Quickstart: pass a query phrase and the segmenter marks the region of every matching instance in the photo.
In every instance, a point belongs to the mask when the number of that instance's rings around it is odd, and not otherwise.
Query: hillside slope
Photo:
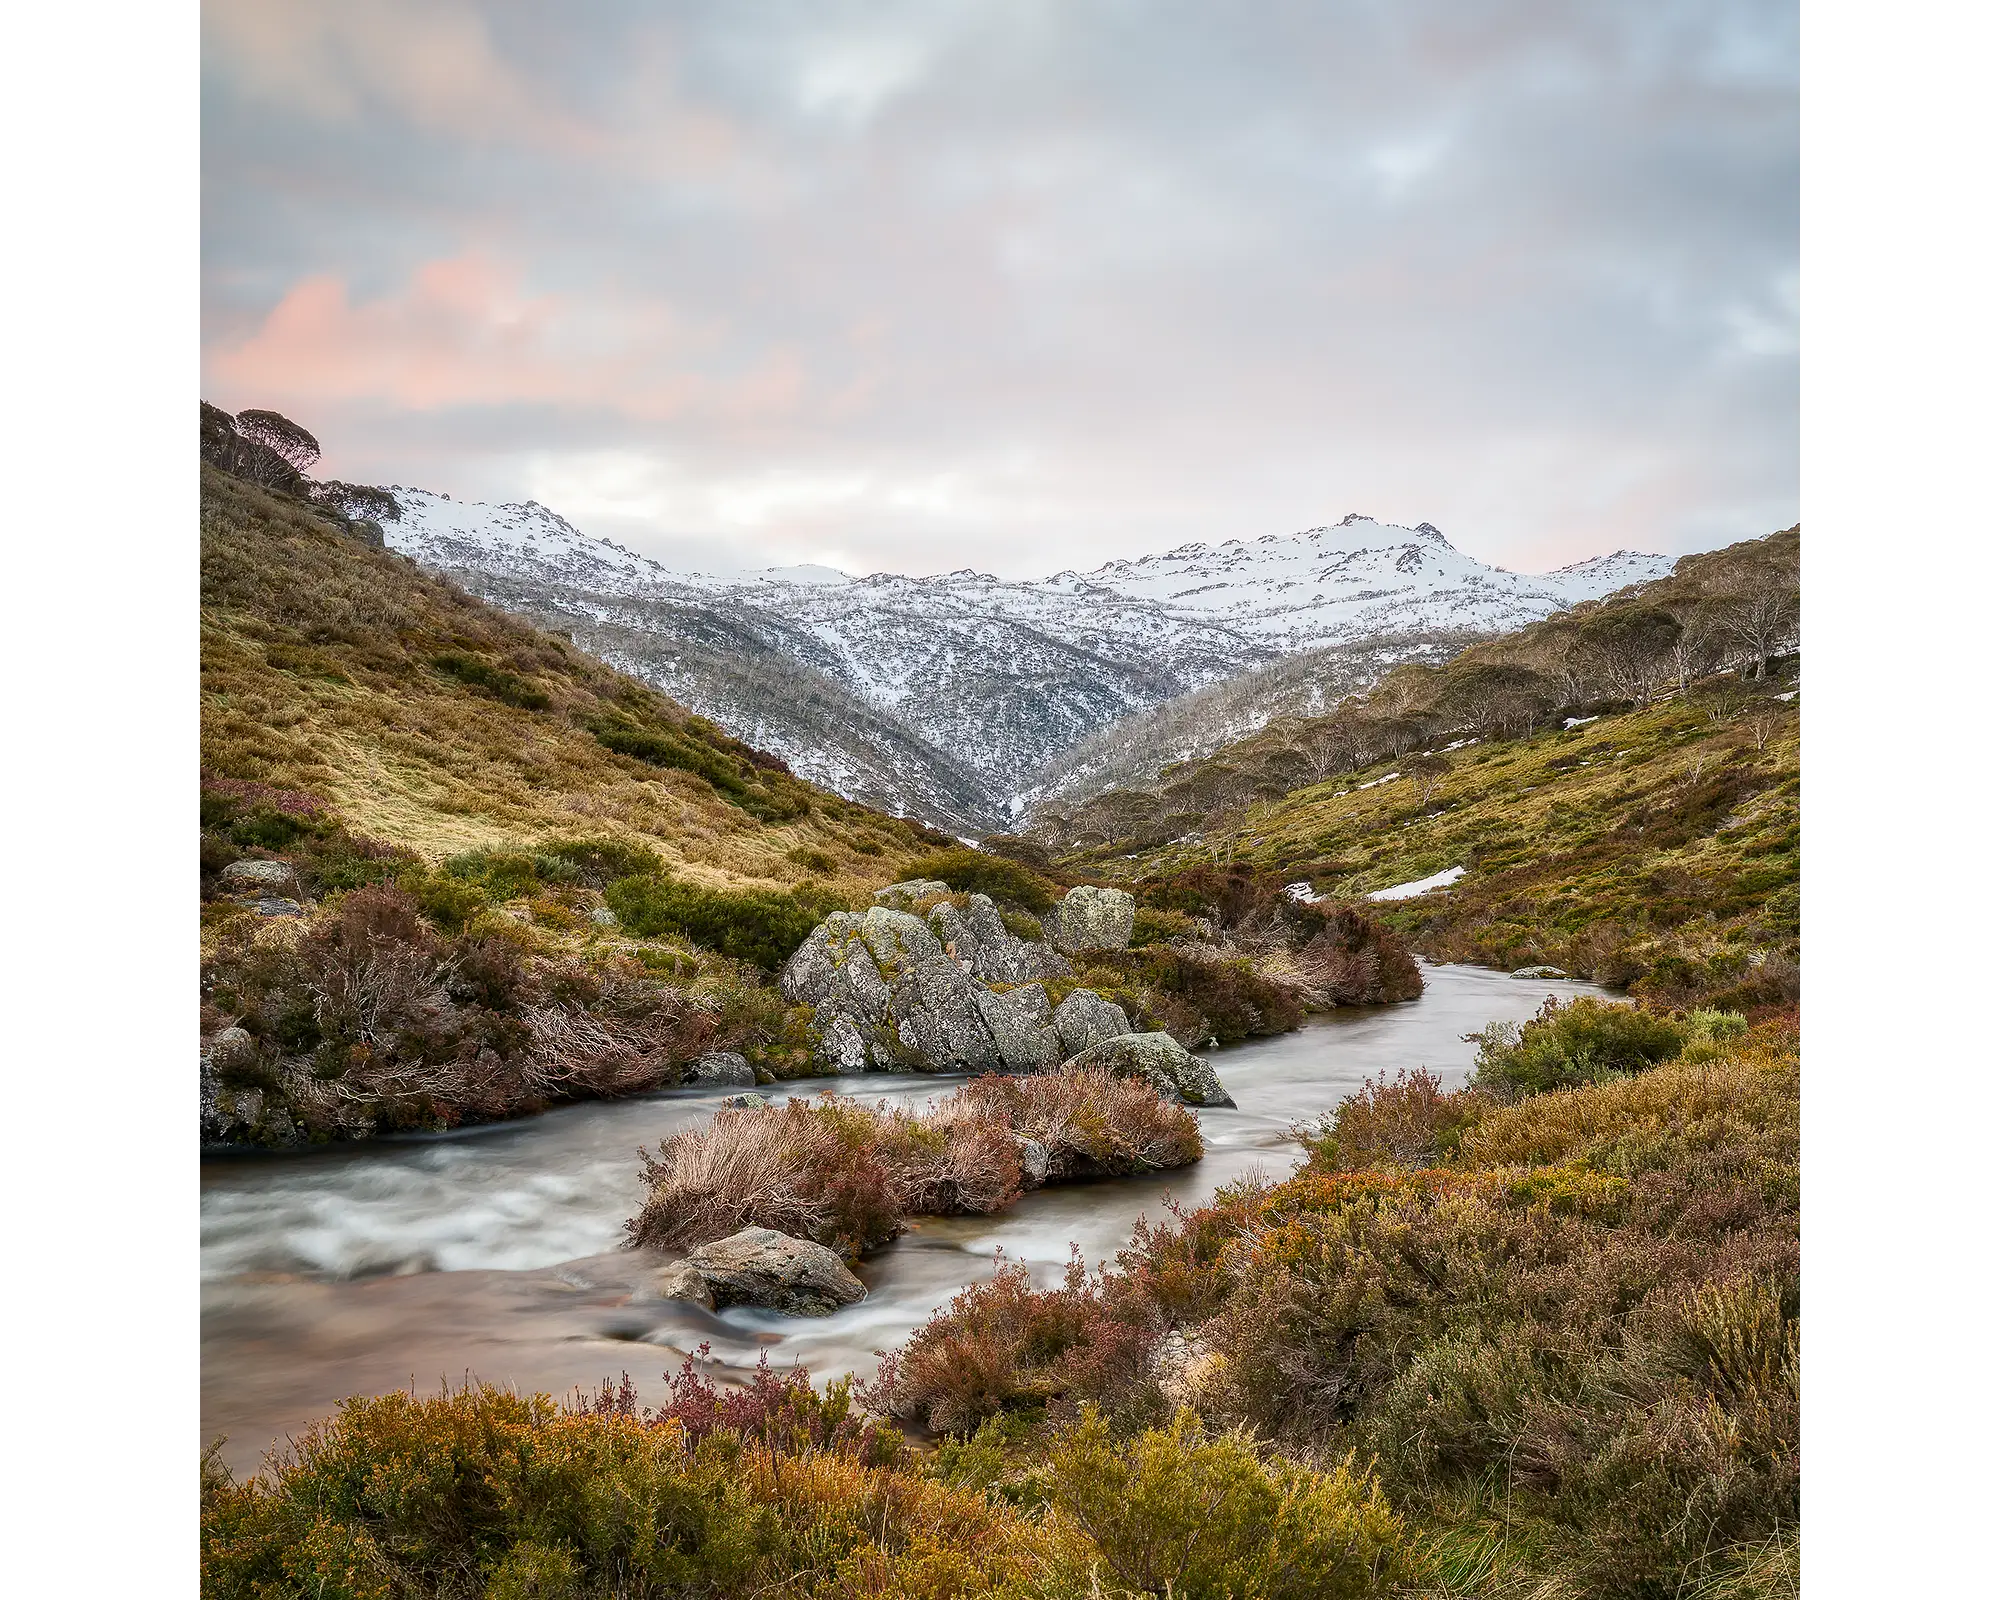
[[[808,849],[830,858],[832,878],[869,879],[881,851],[920,848],[926,832],[816,788],[647,687],[389,552],[369,548],[315,508],[204,466],[202,484],[202,765],[208,775],[321,796],[353,830],[437,859],[460,851],[582,831],[643,843],[699,881],[785,885],[800,875],[787,853]]]
[[[1517,966],[1547,963],[1677,1005],[1718,998],[1750,1009],[1795,998],[1798,948],[1798,665],[1797,638],[1798,530],[1683,559],[1673,574],[1468,649],[1442,669],[1406,665],[1325,716],[1279,719],[1250,738],[1067,810],[1054,806],[1037,816],[1033,835],[1076,870],[1115,873],[1134,883],[1168,879],[1198,862],[1292,878],[1301,896],[1385,894],[1385,917],[1432,957]]]

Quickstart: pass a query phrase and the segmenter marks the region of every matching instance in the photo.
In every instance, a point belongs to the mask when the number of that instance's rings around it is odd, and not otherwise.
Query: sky
[[[1408,525],[1427,520],[1479,559],[1532,572],[1624,547],[1678,554],[1786,528],[1798,519],[1798,97],[1796,8],[1741,0],[1264,0],[1243,7],[1167,0],[839,0],[520,4],[417,0],[208,0],[203,9],[203,397],[228,409],[278,408],[320,437],[325,475],[486,500],[529,499],[683,570],[818,562],[855,572],[978,570],[1025,578],[1181,545],[1292,532],[1357,512]]]

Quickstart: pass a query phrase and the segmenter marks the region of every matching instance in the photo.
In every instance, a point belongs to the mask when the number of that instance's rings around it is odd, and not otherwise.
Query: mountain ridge
[[[607,539],[593,539],[537,501],[486,504],[395,486],[399,517],[384,528],[389,546],[497,603],[533,616],[746,738],[773,749],[802,775],[851,797],[971,834],[1008,825],[1064,754],[1113,724],[1301,652],[1395,640],[1380,662],[1355,652],[1341,680],[1358,688],[1403,659],[1433,659],[1441,641],[1498,633],[1671,569],[1668,558],[1621,550],[1542,575],[1517,574],[1465,555],[1429,522],[1410,529],[1360,516],[1291,534],[1183,546],[1034,580],[1006,579],[969,569],[923,577],[881,572],[855,576],[809,565],[734,574],[683,573]]]

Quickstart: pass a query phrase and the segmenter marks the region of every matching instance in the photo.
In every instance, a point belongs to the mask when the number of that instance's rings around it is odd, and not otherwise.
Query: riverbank
[[[1470,1074],[1475,1048],[1464,1039],[1491,1021],[1525,1021],[1549,994],[1599,993],[1581,982],[1524,982],[1482,968],[1427,967],[1425,995],[1414,1002],[1327,1012],[1302,1029],[1207,1055],[1237,1107],[1196,1109],[1207,1153],[1198,1164],[1170,1173],[1035,1192],[1001,1216],[921,1220],[908,1235],[858,1265],[869,1298],[830,1317],[803,1321],[737,1307],[715,1315],[681,1303],[632,1299],[665,1259],[619,1248],[622,1225],[641,1199],[637,1151],[713,1114],[723,1091],[681,1090],[637,1099],[563,1106],[529,1121],[297,1153],[203,1161],[203,1443],[226,1433],[225,1458],[239,1471],[254,1470],[265,1448],[329,1412],[346,1396],[477,1377],[560,1394],[628,1370],[648,1403],[657,1403],[676,1355],[706,1341],[723,1369],[747,1371],[764,1352],[779,1366],[799,1360],[821,1377],[874,1370],[875,1360],[966,1285],[990,1277],[996,1250],[1027,1265],[1039,1284],[1058,1282],[1074,1244],[1089,1264],[1112,1258],[1140,1216],[1161,1217],[1165,1198],[1193,1207],[1257,1167],[1280,1177],[1300,1158],[1291,1128],[1328,1110],[1372,1075],[1425,1064],[1454,1084]],[[834,1092],[918,1107],[964,1080],[872,1075],[780,1086],[770,1093]]]

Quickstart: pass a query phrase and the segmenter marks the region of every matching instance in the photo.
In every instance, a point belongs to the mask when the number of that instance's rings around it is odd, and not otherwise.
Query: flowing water
[[[1300,1157],[1290,1129],[1327,1111],[1374,1073],[1426,1065],[1453,1086],[1466,1078],[1475,1050],[1463,1037],[1494,1020],[1524,1021],[1549,994],[1600,993],[1582,982],[1517,980],[1476,967],[1427,966],[1424,997],[1402,1005],[1338,1010],[1295,1033],[1215,1053],[1213,1065],[1238,1107],[1199,1110],[1206,1156],[1178,1172],[1039,1190],[1001,1216],[920,1220],[905,1237],[860,1264],[867,1299],[826,1318],[794,1318],[742,1306],[715,1313],[650,1295],[651,1278],[667,1258],[621,1248],[621,1224],[640,1204],[637,1150],[711,1114],[722,1091],[677,1091],[635,1100],[570,1106],[524,1122],[291,1155],[211,1158],[203,1163],[203,1441],[227,1434],[225,1456],[239,1472],[350,1394],[479,1379],[558,1394],[628,1371],[649,1403],[662,1396],[665,1371],[704,1342],[724,1369],[801,1362],[821,1375],[874,1371],[876,1352],[894,1346],[964,1285],[990,1276],[996,1254],[1026,1263],[1039,1282],[1057,1281],[1075,1246],[1091,1266],[1112,1258],[1140,1216],[1160,1213],[1164,1197],[1192,1207],[1257,1167],[1281,1177]],[[959,1079],[872,1076],[796,1083],[767,1094],[833,1092],[915,1103],[949,1092]]]

